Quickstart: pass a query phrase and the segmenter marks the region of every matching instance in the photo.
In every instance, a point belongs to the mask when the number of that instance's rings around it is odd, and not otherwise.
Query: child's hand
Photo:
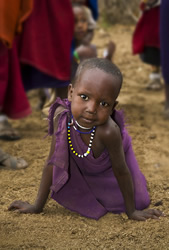
[[[35,206],[30,204],[31,203],[20,201],[22,200],[18,200],[13,202],[12,202],[8,209],[9,211],[14,210],[16,210],[21,213],[38,213],[41,211],[37,211]]]
[[[152,209],[148,209],[144,210],[141,210],[143,211],[135,210],[129,217],[128,215],[129,219],[141,221],[144,221],[150,218],[153,219],[159,219],[160,216],[163,216],[163,214],[160,210]]]

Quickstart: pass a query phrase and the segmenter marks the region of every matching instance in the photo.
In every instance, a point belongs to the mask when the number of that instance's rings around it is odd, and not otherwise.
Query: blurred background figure
[[[72,62],[72,72],[73,70],[72,76],[72,78],[76,70],[77,66],[80,62],[81,61],[87,58],[96,57],[97,55],[96,46],[93,44],[91,44],[92,39],[94,35],[94,30],[96,26],[96,23],[92,17],[89,9],[83,5],[78,4],[74,4],[72,5],[74,16],[74,37],[72,45],[72,51],[73,55]],[[92,25],[90,22],[92,19]],[[90,19],[89,16],[89,12],[90,14]]]
[[[18,34],[22,32],[22,26],[23,22],[27,19],[30,14],[32,10],[33,4],[33,0],[1,0],[0,3],[0,139],[5,140],[16,140],[21,138],[19,134],[12,126],[10,122],[9,124],[8,118],[15,119],[19,119],[25,117],[31,113],[31,109],[26,95],[24,89],[22,81],[18,55],[16,46],[17,42],[17,38]]]
[[[92,16],[92,10],[87,7],[86,3],[87,1],[72,0],[72,5],[74,16],[75,21],[74,32],[74,38],[72,48],[73,52],[72,67],[72,79],[74,75],[78,64],[85,59],[95,57],[97,57],[97,50],[96,45],[92,43],[92,40],[94,36],[94,32],[96,28],[96,21],[94,20],[94,16]],[[104,53],[103,57],[112,61],[115,49],[115,45],[114,42],[110,41]],[[95,3],[97,3],[96,0]]]
[[[73,35],[74,19],[70,0],[64,0],[60,1],[52,0],[35,0],[33,6],[33,11],[25,23],[23,31],[20,37],[18,48],[19,48],[19,52],[22,69],[22,74],[24,86],[26,91],[43,88],[52,88],[53,91],[50,102],[52,103],[58,95],[61,99],[67,97],[67,87],[70,81],[71,59],[70,52]],[[45,92],[41,91],[39,107],[42,108],[46,100],[45,96]]]
[[[149,82],[146,87],[146,89],[151,90],[161,90],[162,86],[160,79],[161,75],[160,74],[160,37],[159,30],[160,4],[161,0],[141,0],[140,7],[142,11],[141,17],[140,18],[136,26],[133,36],[132,46],[133,48],[133,54],[139,54],[142,61],[147,64],[151,65],[151,72],[149,76]]]
[[[169,119],[169,1],[167,0],[162,0],[162,3],[160,13],[160,34],[161,52],[161,57],[162,71],[165,83],[165,103],[164,114],[165,118]]]

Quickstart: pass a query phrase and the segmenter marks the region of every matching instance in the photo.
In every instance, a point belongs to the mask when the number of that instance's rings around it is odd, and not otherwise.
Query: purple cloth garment
[[[52,198],[69,210],[77,212],[82,215],[89,218],[98,219],[108,212],[118,213],[125,212],[124,200],[118,184],[113,172],[108,152],[106,148],[98,158],[94,158],[92,151],[87,157],[83,158],[76,157],[69,148],[67,137],[67,127],[68,117],[70,117],[70,104],[66,98],[63,102],[59,97],[51,108],[49,116],[49,134],[53,135],[53,121],[54,113],[58,106],[62,105],[65,109],[60,116],[58,124],[58,129],[56,133],[56,141],[55,152],[48,163],[53,164],[53,180],[51,188],[52,192]],[[147,207],[150,202],[147,190],[145,178],[139,169],[138,165],[133,152],[130,138],[124,126],[123,116],[120,111],[114,111],[112,119],[114,119],[120,128],[122,136],[124,151],[127,165],[130,171],[133,181],[135,196],[135,205],[137,209],[141,210]],[[76,152],[83,154],[87,149],[87,145],[83,142],[79,133],[77,133],[71,126],[71,138],[73,146]]]

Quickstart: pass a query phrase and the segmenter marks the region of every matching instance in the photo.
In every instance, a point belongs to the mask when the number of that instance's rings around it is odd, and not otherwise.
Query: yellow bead
[[[75,153],[75,151],[72,152]]]
[[[71,143],[71,141],[68,142]]]
[[[73,148],[70,149],[73,150]]]
[[[75,154],[78,155],[78,153]]]
[[[71,139],[71,137],[68,137],[68,139]]]
[[[87,151],[88,155],[90,152],[91,151]]]
[[[72,147],[72,144],[70,144],[70,147]]]

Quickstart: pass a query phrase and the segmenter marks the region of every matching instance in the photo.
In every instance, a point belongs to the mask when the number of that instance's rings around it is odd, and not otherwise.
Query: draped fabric
[[[23,76],[24,84],[26,84],[26,89],[30,89],[28,85],[30,81],[31,88],[46,87],[57,87],[59,83],[62,87],[62,80],[63,82],[63,87],[69,85],[70,75],[71,60],[70,55],[71,45],[73,34],[74,19],[71,4],[69,0],[55,1],[57,0],[35,0],[32,13],[24,24],[24,28],[20,38],[19,48],[20,60],[22,64],[23,68],[22,72]],[[27,76],[30,78],[27,81]]]
[[[158,6],[144,11],[143,12],[137,24],[133,35],[132,46],[133,54],[138,54],[143,53],[145,47],[151,47],[160,48],[160,36],[159,32],[160,19],[159,21],[160,15],[160,7]]]
[[[30,14],[32,10],[33,6],[33,0],[14,0],[16,1],[10,0],[1,0],[0,3],[0,40],[4,42],[5,45],[9,48],[11,48],[14,39],[16,34],[20,33],[22,30],[22,24]]]
[[[0,112],[6,114],[9,118],[16,119],[22,118],[30,114],[31,112],[31,108],[28,101],[27,97],[25,93],[21,77],[19,61],[17,51],[16,45],[16,41],[14,39],[13,46],[11,49],[4,48],[6,47],[0,42],[0,47],[4,47],[0,50],[4,52],[0,54]]]
[[[0,3],[0,112],[6,114],[9,118],[18,119],[26,116],[31,113],[31,109],[26,95],[24,91],[23,83],[22,82],[20,68],[18,54],[16,46],[17,40],[17,34],[21,32],[23,23],[30,14],[32,10],[33,4],[33,0],[1,0]]]

